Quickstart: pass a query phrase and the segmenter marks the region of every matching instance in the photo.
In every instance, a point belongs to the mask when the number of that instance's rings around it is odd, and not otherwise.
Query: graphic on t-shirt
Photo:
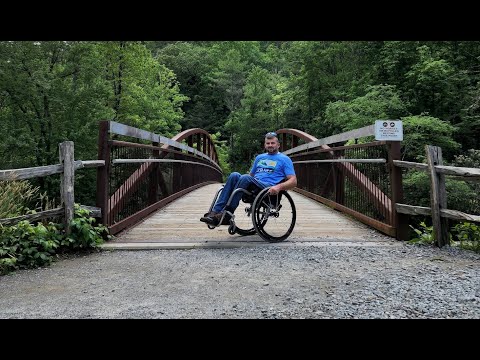
[[[268,173],[273,173],[275,168],[277,164],[277,161],[270,160],[266,159],[263,159],[259,161],[257,167],[257,173],[261,172]]]

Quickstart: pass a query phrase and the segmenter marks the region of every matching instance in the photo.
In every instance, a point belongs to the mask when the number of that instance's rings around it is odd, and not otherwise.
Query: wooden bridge
[[[168,248],[179,249],[205,247],[232,247],[267,244],[260,236],[256,235],[249,236],[229,235],[226,225],[210,230],[206,225],[198,220],[209,207],[210,203],[219,187],[217,183],[194,190],[157,211],[133,227],[118,234],[116,238],[102,247],[110,249],[139,249]],[[373,229],[324,205],[295,192],[291,192],[297,211],[296,225],[293,232],[283,244],[308,243],[312,245],[325,245],[334,243],[338,245],[378,245],[379,243],[391,245],[400,243],[387,237]]]
[[[74,159],[73,142],[62,143],[60,147],[60,164],[36,168],[5,170],[0,171],[0,180],[23,179],[61,173],[61,207],[36,214],[10,219],[0,219],[0,224],[16,222],[28,218],[35,220],[63,214],[67,227],[73,215],[74,189],[74,172],[84,167],[97,167],[97,208],[89,208],[117,238],[104,246],[112,248],[151,248],[163,243],[164,247],[233,246],[264,242],[258,235],[243,237],[228,234],[227,227],[223,226],[211,230],[198,219],[208,210],[215,193],[222,181],[223,176],[214,142],[210,135],[202,129],[189,129],[170,139],[147,131],[111,121],[101,121],[99,131],[98,160],[84,161]],[[406,240],[408,232],[408,215],[422,214],[432,216],[440,246],[445,245],[445,228],[442,223],[446,217],[480,222],[480,217],[446,209],[444,174],[460,176],[464,179],[480,178],[480,169],[442,167],[441,148],[427,149],[428,164],[408,163],[400,160],[400,141],[376,141],[358,144],[356,140],[375,135],[374,124],[363,128],[321,139],[295,129],[277,129],[281,144],[281,151],[292,158],[298,180],[297,187],[290,191],[297,208],[297,223],[287,242],[357,242]],[[430,172],[432,191],[431,209],[403,204],[402,166]],[[353,138],[356,144],[346,145]]]
[[[99,159],[110,165],[98,168],[97,195],[97,206],[102,209],[103,221],[117,237],[104,247],[119,248],[141,248],[156,247],[162,243],[165,247],[236,246],[248,243],[264,243],[258,235],[243,237],[229,234],[225,225],[211,230],[198,220],[208,209],[217,189],[222,181],[222,173],[214,143],[209,134],[201,129],[189,129],[170,139],[139,129],[113,122],[102,122],[100,126],[99,147]],[[344,146],[346,140],[374,135],[374,125],[320,140],[304,132],[294,129],[283,129],[277,130],[281,143],[281,151],[292,158],[298,178],[298,186],[291,192],[297,207],[297,222],[294,230],[287,241],[298,242],[356,241],[387,239],[382,233],[391,237],[402,238],[397,225],[402,218],[392,208],[392,200],[402,195],[393,184],[401,182],[401,172],[392,166],[392,161],[400,157],[400,146],[398,142],[377,142]]]

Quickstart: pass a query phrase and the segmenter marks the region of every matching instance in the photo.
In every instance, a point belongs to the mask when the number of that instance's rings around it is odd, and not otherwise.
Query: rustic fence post
[[[430,192],[431,212],[433,227],[433,233],[437,246],[442,247],[445,245],[449,245],[448,232],[448,221],[446,217],[441,217],[440,210],[443,209],[447,209],[447,204],[445,184],[445,175],[436,172],[435,165],[443,165],[442,152],[440,147],[426,145],[425,149],[428,163],[428,170],[430,178]]]
[[[71,233],[70,223],[73,219],[74,215],[74,143],[71,141],[64,141],[59,146],[59,152],[60,164],[63,164],[63,172],[61,178],[60,192],[61,198],[61,204],[64,209],[64,217],[65,231],[67,235]]]

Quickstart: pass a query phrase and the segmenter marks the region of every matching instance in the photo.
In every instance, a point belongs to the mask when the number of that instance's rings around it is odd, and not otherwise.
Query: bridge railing
[[[398,213],[392,204],[402,201],[403,196],[401,171],[393,165],[393,160],[400,160],[400,141],[377,141],[363,144],[343,145],[348,140],[375,135],[374,125],[365,127],[322,139],[318,139],[306,133],[293,129],[281,129],[276,132],[281,136],[282,152],[291,157],[297,173],[298,184],[295,190],[313,199],[352,216],[361,221],[389,235],[401,239],[405,239],[408,228],[408,221]]]
[[[147,131],[110,121],[104,121],[100,123],[99,146],[99,159],[104,160],[107,165],[103,168],[98,170],[97,179],[97,204],[102,210],[104,224],[109,227],[111,233],[115,234],[124,229],[135,224],[149,214],[190,191],[210,183],[222,181],[222,171],[218,163],[218,157],[212,139],[208,133],[201,129],[191,129],[183,132],[171,139]],[[111,139],[111,137],[133,138],[136,142]],[[138,141],[149,142],[147,144]]]
[[[59,143],[59,150],[60,164],[37,167],[5,170],[0,170],[0,181],[7,181],[23,180],[31,178],[42,177],[57,174],[61,174],[60,194],[61,196],[61,207],[38,212],[34,214],[30,214],[12,218],[0,219],[0,224],[12,225],[24,220],[32,221],[36,221],[47,218],[62,217],[65,225],[66,233],[70,233],[70,223],[74,215],[74,174],[76,170],[84,168],[99,167],[103,167],[105,163],[101,160],[89,160],[91,161],[74,160],[74,143],[70,141]],[[80,206],[83,208],[89,210],[93,217],[101,217],[101,209],[96,207]]]
[[[443,166],[442,152],[440,147],[427,145],[425,148],[427,161],[428,164],[395,160],[393,164],[397,167],[414,169],[428,172],[430,179],[430,207],[415,206],[398,203],[395,204],[396,212],[409,215],[426,215],[432,217],[433,228],[433,232],[436,244],[440,247],[449,244],[448,233],[448,219],[461,220],[480,222],[480,216],[471,214],[467,214],[456,210],[447,209],[447,194],[445,184],[445,175],[450,176],[467,181],[480,181],[480,169],[476,168],[472,168],[449,166]]]

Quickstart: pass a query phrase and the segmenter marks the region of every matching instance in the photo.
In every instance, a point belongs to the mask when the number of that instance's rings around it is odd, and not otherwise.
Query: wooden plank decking
[[[249,236],[229,235],[226,226],[221,226],[211,230],[203,223],[198,220],[208,210],[215,193],[219,188],[220,184],[212,184],[195,190],[154,213],[136,226],[119,234],[116,239],[109,242],[103,248],[158,248],[158,245],[163,244],[163,248],[187,248],[203,246],[241,246],[247,244],[268,244],[258,235]],[[297,208],[297,219],[295,228],[289,238],[280,244],[306,242],[337,242],[352,243],[381,242],[387,244],[401,243],[385,235],[324,205],[303,196],[293,191],[289,191]]]

